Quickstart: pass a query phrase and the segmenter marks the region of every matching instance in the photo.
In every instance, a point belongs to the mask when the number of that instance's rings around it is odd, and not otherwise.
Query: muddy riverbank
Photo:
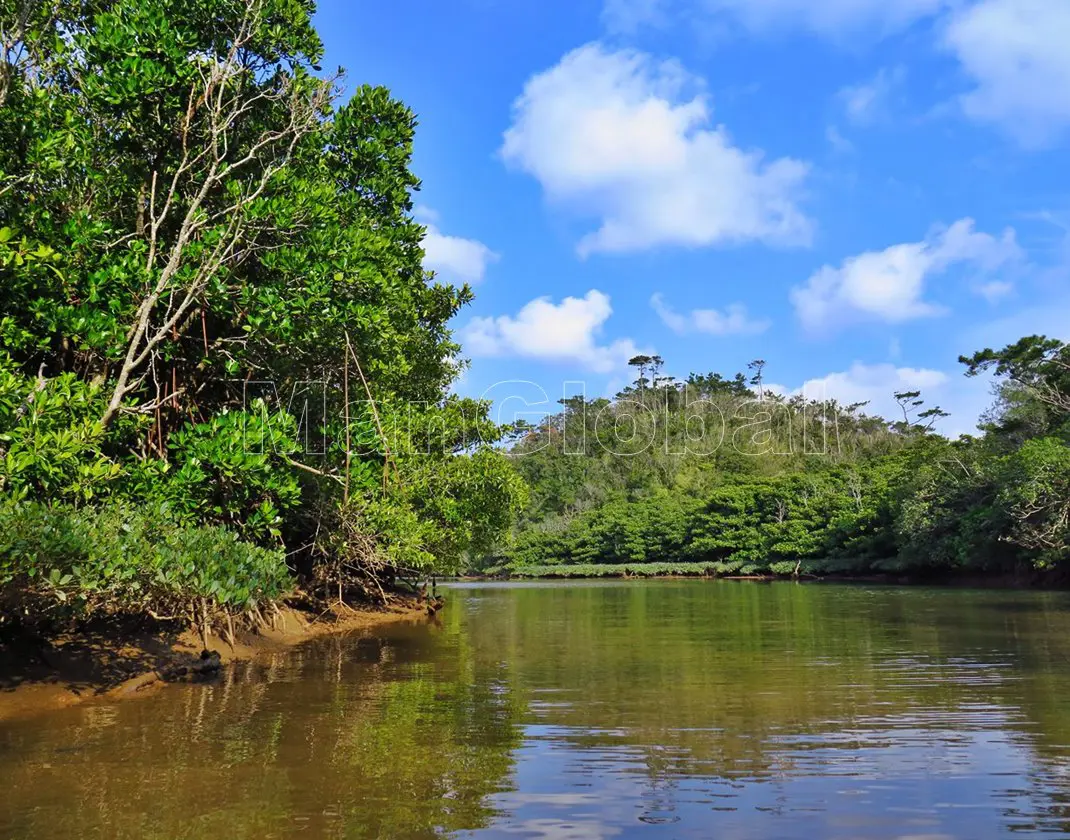
[[[198,633],[169,623],[134,624],[115,621],[95,623],[76,632],[53,638],[14,637],[0,640],[0,722],[89,701],[110,701],[134,698],[153,693],[173,681],[209,678],[214,667],[254,659],[326,634],[359,632],[389,623],[427,621],[427,607],[408,596],[395,596],[389,605],[314,612],[294,606],[280,609],[273,624],[254,631],[237,631],[233,645],[216,636],[209,636],[210,660],[202,660],[203,641]]]

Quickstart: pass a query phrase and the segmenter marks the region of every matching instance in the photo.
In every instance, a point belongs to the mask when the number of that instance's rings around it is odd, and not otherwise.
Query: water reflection
[[[440,626],[395,627],[375,637],[326,639],[260,664],[233,670],[218,684],[176,687],[146,701],[81,707],[0,728],[0,837],[465,837],[867,838],[990,838],[1070,834],[1070,608],[1064,595],[687,582],[455,587]]]
[[[515,724],[519,712],[497,669],[476,673],[464,650],[435,638],[430,627],[395,628],[383,637],[321,640],[263,664],[233,669],[219,684],[175,687],[151,699],[110,706],[87,706],[0,729],[0,835],[18,837],[186,838],[347,837],[433,837],[444,831],[487,824],[494,811],[485,801],[507,776],[520,733]]]

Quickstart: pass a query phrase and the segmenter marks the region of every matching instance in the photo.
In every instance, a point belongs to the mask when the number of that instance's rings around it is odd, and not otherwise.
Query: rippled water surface
[[[759,838],[945,840],[1070,835],[1070,596],[1065,594],[690,581],[454,586],[439,624],[391,627],[375,636],[323,639],[259,664],[236,668],[215,684],[172,687],[150,698],[114,705],[92,704],[0,726],[0,836],[23,838],[396,838],[450,836],[470,838]]]

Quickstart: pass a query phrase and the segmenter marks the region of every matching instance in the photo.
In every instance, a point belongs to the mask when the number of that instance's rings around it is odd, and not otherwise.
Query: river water
[[[637,838],[982,840],[1005,837],[1070,836],[1070,594],[695,581],[453,586],[438,624],[392,626],[372,635],[320,639],[269,660],[232,669],[215,684],[173,686],[141,701],[90,704],[0,725],[0,837],[25,838],[521,838]]]

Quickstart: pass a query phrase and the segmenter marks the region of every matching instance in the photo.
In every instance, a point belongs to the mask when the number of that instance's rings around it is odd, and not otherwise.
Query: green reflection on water
[[[520,732],[514,724],[521,711],[495,669],[478,670],[463,640],[445,640],[432,627],[398,627],[379,637],[323,639],[259,665],[236,667],[215,684],[171,687],[154,697],[122,704],[82,707],[0,729],[0,835],[24,837],[208,838],[323,837],[432,837],[437,831],[482,826],[492,813],[483,800],[506,779]]]
[[[871,786],[876,810],[936,802],[980,808],[970,831],[1070,831],[1065,767],[1070,756],[1070,607],[1065,594],[684,581],[453,588],[441,625],[391,628],[377,637],[324,639],[264,663],[232,669],[218,684],[173,687],[152,698],[123,704],[85,706],[0,727],[0,836],[121,838],[424,837],[478,830],[566,836],[586,819],[592,836],[660,830],[651,814],[669,815],[664,836],[711,836],[709,820],[731,810],[735,836],[770,836],[786,826],[802,789],[831,837],[837,818],[863,819],[837,796],[846,785]],[[952,819],[927,811],[925,832],[884,819],[842,836],[898,837],[925,833],[960,836]],[[650,795],[657,808],[637,812],[625,797]],[[775,808],[761,798],[775,787]]]

